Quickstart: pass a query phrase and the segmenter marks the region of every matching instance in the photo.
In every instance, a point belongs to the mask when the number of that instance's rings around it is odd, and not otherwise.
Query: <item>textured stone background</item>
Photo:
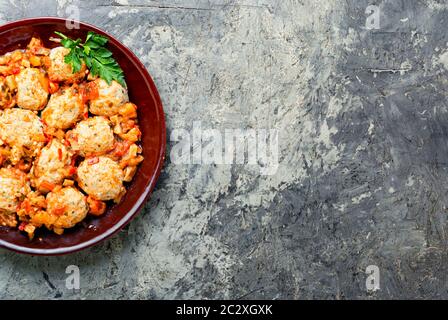
[[[268,299],[349,298],[448,298],[447,201],[448,116],[447,89],[448,63],[446,27],[448,18],[448,5],[438,0],[393,0],[375,1],[381,8],[380,30],[365,30],[365,10],[370,2],[365,0],[164,0],[36,1],[0,0],[0,22],[26,17],[49,15],[67,16],[66,8],[73,3],[81,8],[81,20],[95,24],[116,36],[132,49],[147,66],[159,89],[167,117],[168,134],[175,128],[191,128],[193,120],[200,120],[205,128],[274,128],[280,130],[280,165],[275,176],[261,176],[250,166],[173,165],[169,159],[153,196],[142,214],[117,236],[105,243],[78,254],[49,258],[23,256],[0,251],[0,298],[134,298],[264,298]],[[381,270],[381,290],[373,294],[366,293],[365,268],[372,263]],[[72,263],[81,267],[81,291],[65,290],[65,267]]]

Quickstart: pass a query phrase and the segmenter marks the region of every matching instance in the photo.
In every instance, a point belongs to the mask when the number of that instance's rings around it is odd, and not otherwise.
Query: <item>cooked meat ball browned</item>
[[[44,108],[48,100],[48,81],[45,76],[43,72],[38,69],[34,68],[25,68],[16,76],[17,90],[17,105],[23,109],[34,110],[40,110]]]
[[[71,187],[66,187],[54,192],[48,193],[46,198],[47,202],[47,210],[48,214],[52,215],[54,219],[52,225],[54,229],[59,229],[70,228],[85,218],[88,212],[88,207],[86,197],[78,189]]]
[[[16,103],[16,101],[13,90],[16,88],[16,83],[13,75],[10,76],[6,77],[0,77],[0,109],[5,109],[13,107]]]
[[[78,151],[80,155],[84,156],[93,154],[98,155],[110,151],[113,147],[115,142],[113,132],[107,119],[103,117],[98,116],[96,117],[89,118],[78,123],[74,129],[66,136],[72,146],[73,150]]]
[[[32,112],[33,111],[16,108],[8,109],[0,113],[0,139],[11,147],[11,161],[16,164],[24,154],[32,155],[36,155],[46,140],[43,130],[43,126],[38,116]]]
[[[87,107],[83,102],[77,86],[72,86],[72,87],[61,90],[51,96],[47,106],[42,112],[42,119],[50,127],[61,129],[66,129],[72,127],[77,122],[83,118],[87,111]]]
[[[98,89],[98,97],[90,101],[90,107],[89,109],[92,114],[109,117],[118,114],[120,106],[129,101],[127,90],[116,81],[112,81],[110,85],[103,79],[95,79]]]
[[[62,82],[73,83],[78,81],[85,77],[86,67],[84,62],[80,71],[74,74],[72,71],[72,66],[68,64],[64,61],[65,56],[70,52],[70,49],[63,47],[58,47],[51,49],[49,57],[50,59],[50,65],[48,69],[49,79],[54,82]]]
[[[26,179],[26,175],[19,170],[11,168],[0,168],[0,225],[5,226],[15,226],[17,223],[15,215],[15,212],[20,200],[30,192],[30,188]]]
[[[82,162],[78,168],[77,173],[79,186],[88,194],[98,200],[118,200],[125,191],[123,184],[123,172],[118,163],[105,156],[98,157],[87,159]]]
[[[46,183],[57,185],[62,183],[65,177],[67,177],[69,173],[69,167],[71,163],[71,156],[65,145],[54,139],[50,143],[41,150],[40,154],[35,161],[31,171],[33,178],[33,182],[37,189],[43,192],[47,192],[51,190],[46,189],[45,184]]]

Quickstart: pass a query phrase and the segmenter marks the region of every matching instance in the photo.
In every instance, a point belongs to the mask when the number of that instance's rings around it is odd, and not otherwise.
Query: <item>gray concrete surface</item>
[[[68,16],[67,9],[72,4],[80,6],[81,20],[95,24],[116,36],[132,49],[146,65],[159,89],[166,111],[168,134],[179,128],[190,129],[194,120],[200,120],[204,128],[271,128],[279,130],[279,167],[275,175],[263,176],[250,165],[176,165],[169,159],[153,196],[137,219],[113,239],[86,251],[65,257],[26,257],[4,251],[0,253],[0,298],[118,299],[221,298],[300,299],[448,298],[447,271],[448,108],[447,99],[448,38],[445,31],[448,14],[448,3],[435,0],[338,1],[334,0],[164,0],[37,1],[1,0],[0,5],[0,22],[26,17],[49,15]],[[66,266],[79,265],[81,272],[81,290],[69,290],[65,288]],[[365,270],[368,265],[377,265],[380,271],[380,291],[367,293]],[[365,9],[370,4],[378,4],[381,10],[380,30],[367,30]],[[175,143],[169,142],[168,153]]]

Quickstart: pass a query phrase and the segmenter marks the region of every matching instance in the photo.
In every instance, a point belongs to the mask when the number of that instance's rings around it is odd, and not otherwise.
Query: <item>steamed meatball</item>
[[[72,83],[77,82],[84,78],[86,70],[86,67],[84,63],[82,65],[81,70],[74,74],[72,71],[72,65],[65,63],[64,58],[71,51],[67,48],[61,47],[57,47],[52,49],[51,49],[49,57],[50,59],[50,64],[48,70],[48,74],[51,81],[56,82],[63,82]]]
[[[54,128],[63,129],[69,128],[82,119],[87,110],[87,108],[83,102],[81,95],[76,87],[74,86],[59,91],[51,96],[47,106],[42,112],[42,119],[47,125]]]
[[[51,191],[47,189],[48,184],[57,185],[62,183],[65,177],[67,177],[69,173],[69,167],[71,163],[71,157],[66,147],[57,140],[53,139],[50,144],[49,144],[42,149],[40,154],[35,161],[31,171],[33,178],[34,185],[42,192],[46,192]]]
[[[11,161],[16,164],[24,154],[31,156],[36,155],[46,140],[43,131],[43,126],[38,116],[32,112],[33,111],[16,108],[4,110],[0,115],[0,139],[11,147]]]
[[[90,101],[90,112],[96,115],[107,116],[109,117],[118,114],[119,108],[120,106],[129,101],[127,90],[116,81],[112,81],[110,85],[106,84],[108,83],[102,79],[96,79],[95,81],[97,85],[98,91],[98,97]]]
[[[74,151],[78,151],[83,156],[95,154],[98,155],[110,151],[113,147],[115,142],[113,132],[107,119],[103,117],[93,117],[82,121],[77,124],[74,130],[68,133],[67,137]]]
[[[48,81],[46,77],[39,69],[33,68],[25,68],[16,76],[17,90],[17,105],[23,109],[34,110],[36,111],[44,108],[48,100]]]
[[[48,193],[46,198],[47,202],[47,213],[53,217],[52,226],[58,234],[63,232],[56,230],[58,229],[70,228],[74,226],[85,218],[88,212],[88,207],[86,198],[78,189],[71,187],[66,188],[63,188],[57,191]]]
[[[83,161],[78,168],[77,175],[78,173],[78,184],[86,193],[98,200],[114,200],[118,201],[125,190],[122,183],[123,179],[123,171],[116,162],[104,156],[99,156],[101,157],[89,158]]]
[[[5,226],[16,226],[17,223],[15,213],[20,200],[26,196],[30,192],[30,188],[28,184],[24,173],[15,169],[1,168],[0,171],[0,225]]]

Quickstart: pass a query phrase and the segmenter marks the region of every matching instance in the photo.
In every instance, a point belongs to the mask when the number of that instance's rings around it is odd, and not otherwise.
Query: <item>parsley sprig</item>
[[[61,44],[66,48],[70,49],[70,51],[65,57],[64,61],[72,66],[73,74],[81,70],[83,61],[86,64],[93,76],[98,76],[103,79],[109,84],[114,80],[126,87],[126,85],[123,71],[119,65],[112,56],[112,52],[108,50],[105,46],[108,42],[108,38],[91,31],[88,32],[86,39],[84,43],[79,39],[74,40],[59,32],[55,32],[61,39]]]

